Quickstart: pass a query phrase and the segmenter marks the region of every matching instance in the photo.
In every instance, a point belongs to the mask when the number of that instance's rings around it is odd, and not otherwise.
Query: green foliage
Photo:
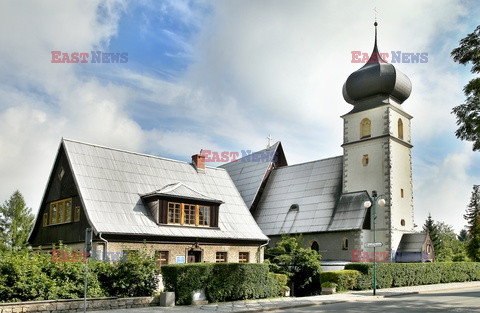
[[[72,256],[75,252],[61,244],[54,254],[35,252],[25,250],[15,251],[0,251],[0,302],[64,299],[73,299],[83,297],[84,287],[84,270],[86,264],[82,261],[82,257],[65,261],[60,257],[56,257],[57,252],[59,256]],[[132,296],[145,296],[152,295],[156,286],[155,261],[140,254],[137,258],[123,262],[112,263],[108,262],[88,262],[88,282],[87,297],[115,296],[119,297]]]
[[[470,258],[475,261],[480,261],[480,185],[474,185],[469,205],[468,205],[466,213],[463,217],[467,220],[468,226],[469,235],[466,247],[467,253]]]
[[[11,250],[17,250],[25,248],[28,246],[28,236],[30,231],[33,226],[34,216],[31,212],[31,208],[27,208],[22,194],[17,189],[4,204],[0,206],[0,250],[8,249]]]
[[[453,263],[449,262],[443,263],[438,262],[434,263],[381,263],[377,264],[377,289],[385,288],[422,285],[454,282],[475,281],[480,281],[480,263],[464,262]],[[345,266],[345,269],[357,270],[363,274],[357,278],[357,282],[354,288],[358,290],[371,289],[373,284],[373,263],[350,263]]]
[[[428,232],[432,241],[434,248],[435,253],[436,253],[440,246],[439,241],[437,230],[435,222],[431,216],[430,212],[428,216],[428,217],[423,226],[423,230],[424,232]]]
[[[360,271],[356,270],[338,270],[336,271],[329,271],[320,273],[320,281],[322,288],[325,282],[332,282],[336,283],[338,287],[337,290],[340,291],[352,290],[356,286],[358,278],[362,275]]]
[[[465,252],[465,244],[459,240],[452,227],[442,222],[436,222],[435,227],[438,239],[438,246],[435,251],[435,258],[437,262],[450,262],[454,261],[458,262],[467,261],[468,259]]]
[[[204,263],[202,264],[179,264],[162,266],[162,272],[165,288],[169,291],[175,291],[177,304],[190,304],[193,291],[204,288],[206,293],[207,298],[210,302],[214,302],[234,300],[263,298],[281,295],[282,291],[284,291],[287,278],[283,275],[277,275],[268,272],[268,265],[264,264],[242,263]]]
[[[316,250],[307,249],[302,247],[302,236],[292,237],[284,234],[274,247],[266,249],[265,254],[270,263],[270,270],[276,273],[284,274],[288,276],[292,284],[293,282],[294,295],[299,296],[312,294],[316,292],[320,289],[319,282],[319,275],[321,271],[321,257]]]
[[[206,287],[212,275],[213,263],[199,263],[195,264],[182,264],[166,265],[162,266],[161,271],[163,277],[163,281],[166,291],[175,291],[176,304],[191,304],[191,295],[193,291]]]
[[[321,285],[322,288],[337,288],[338,284],[335,283],[330,281],[325,281],[327,282],[323,282]]]
[[[455,133],[459,139],[473,142],[473,151],[480,151],[480,78],[474,78],[464,87],[463,91],[467,98],[465,103],[453,108],[452,113],[456,114],[458,128]],[[465,65],[470,62],[472,63],[471,73],[480,73],[480,26],[477,26],[474,32],[468,35],[460,41],[460,46],[451,51],[451,55],[456,62]]]

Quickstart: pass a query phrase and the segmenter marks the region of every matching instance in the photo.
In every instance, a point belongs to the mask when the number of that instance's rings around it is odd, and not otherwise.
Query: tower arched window
[[[402,119],[399,118],[398,121],[398,135],[399,139],[403,139],[404,135],[403,137],[403,123]]]
[[[315,251],[319,252],[319,245],[317,241],[313,241],[311,245],[311,250],[315,250]]]
[[[361,121],[360,126],[360,138],[366,138],[371,137],[371,121],[367,118],[365,118]]]

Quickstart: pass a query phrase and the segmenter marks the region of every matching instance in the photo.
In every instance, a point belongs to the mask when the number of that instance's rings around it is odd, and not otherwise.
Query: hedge
[[[354,270],[339,270],[335,271],[329,271],[320,273],[320,284],[327,282],[332,282],[337,284],[337,291],[343,291],[350,290],[354,289],[357,283],[357,279],[362,275],[360,271]]]
[[[7,302],[41,300],[72,299],[83,297],[84,289],[84,270],[85,264],[80,256],[66,260],[55,258],[55,254],[40,253],[24,250],[20,251],[0,251],[0,302]],[[158,282],[154,260],[141,254],[121,262],[89,262],[87,297],[95,297],[114,296],[119,297],[142,296],[152,296]],[[70,256],[76,254],[72,250],[61,245],[58,251]]]
[[[453,263],[377,263],[377,289],[406,286],[426,285],[431,284],[472,281],[480,281],[480,263],[466,262],[457,262]],[[373,274],[373,263],[350,263],[345,266],[345,269],[357,270],[363,274],[358,278],[354,289],[360,290],[372,288]]]
[[[245,299],[256,299],[276,296],[280,296],[286,285],[286,279],[285,275],[281,275],[269,273],[267,264],[242,263],[203,263],[199,264],[186,264],[164,265],[161,270],[166,291],[175,291],[176,304],[191,304],[191,300],[192,292],[198,289],[205,289],[206,296],[209,302],[216,302]]]

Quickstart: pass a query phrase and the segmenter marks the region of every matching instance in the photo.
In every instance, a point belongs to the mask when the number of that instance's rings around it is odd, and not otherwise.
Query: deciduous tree
[[[472,79],[463,89],[466,99],[465,103],[459,105],[453,108],[452,113],[456,114],[458,128],[455,133],[459,139],[473,142],[473,151],[480,151],[480,78],[477,77]],[[474,32],[469,34],[464,38],[460,40],[460,46],[451,51],[451,55],[456,62],[465,65],[469,62],[472,64],[471,73],[480,73],[480,26],[477,26]]]

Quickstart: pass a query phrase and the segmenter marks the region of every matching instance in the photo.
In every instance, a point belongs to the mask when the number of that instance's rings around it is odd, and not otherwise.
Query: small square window
[[[239,252],[239,263],[249,263],[249,252]]]
[[[362,162],[363,166],[367,166],[369,163],[369,158],[368,154],[364,154],[366,155],[363,155]]]
[[[167,251],[156,251],[156,257],[157,267],[159,268],[164,265],[166,265],[168,264],[168,260],[169,252]]]
[[[227,252],[216,252],[216,263],[222,263],[227,262]]]
[[[60,169],[59,173],[58,171],[58,176],[59,180],[62,180],[65,174],[65,169],[64,171],[63,165]]]

